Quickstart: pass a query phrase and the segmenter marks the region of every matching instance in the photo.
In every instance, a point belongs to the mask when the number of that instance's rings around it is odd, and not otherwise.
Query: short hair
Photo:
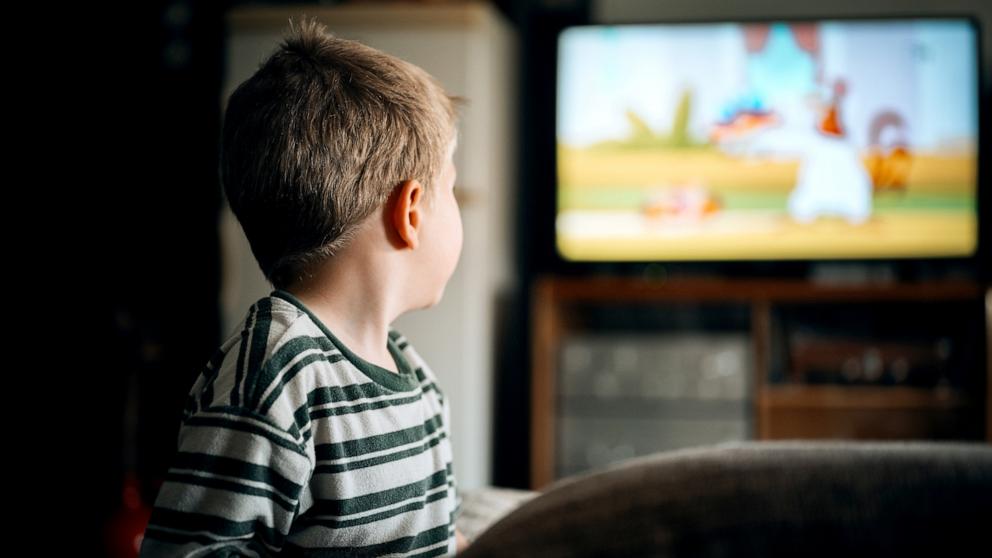
[[[382,205],[403,181],[416,178],[425,186],[424,201],[430,204],[453,141],[457,139],[457,106],[467,102],[463,97],[447,94],[439,82],[419,67],[361,43],[329,34],[325,26],[310,18],[296,27],[290,18],[288,35],[249,79],[239,85],[227,101],[220,141],[219,168],[223,192],[246,237],[266,279],[283,290],[313,272],[313,268],[345,247],[355,235],[360,224]]]

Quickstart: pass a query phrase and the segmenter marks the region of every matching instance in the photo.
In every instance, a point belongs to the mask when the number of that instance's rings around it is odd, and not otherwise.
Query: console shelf
[[[800,280],[766,279],[675,279],[663,281],[637,278],[543,276],[534,281],[532,298],[531,485],[538,490],[576,465],[562,466],[562,429],[574,437],[582,435],[582,428],[602,428],[601,437],[623,428],[617,409],[630,408],[629,421],[667,414],[645,412],[652,404],[705,410],[706,400],[678,400],[638,393],[638,386],[665,374],[660,364],[648,363],[624,377],[632,386],[597,403],[588,393],[570,394],[562,379],[563,349],[570,338],[580,348],[588,336],[597,343],[639,338],[643,348],[651,345],[650,336],[660,330],[681,335],[688,329],[697,348],[709,339],[725,339],[727,331],[747,341],[747,408],[751,439],[992,439],[992,426],[987,315],[983,305],[990,287],[973,281],[950,281],[859,285],[823,284]],[[678,350],[678,337],[669,338],[667,351]],[[628,455],[636,445],[633,441],[622,448]],[[676,320],[654,319],[670,314],[681,316]],[[611,455],[600,441],[596,450]],[[597,365],[589,364],[593,376]]]
[[[757,405],[761,408],[858,409],[956,409],[975,404],[966,394],[954,389],[932,389],[897,387],[822,386],[787,385],[764,387],[759,391]]]

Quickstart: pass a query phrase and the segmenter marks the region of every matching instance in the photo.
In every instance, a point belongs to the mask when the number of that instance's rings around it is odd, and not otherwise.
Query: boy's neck
[[[326,265],[306,281],[285,289],[303,302],[348,349],[362,358],[376,365],[396,373],[397,366],[387,347],[389,326],[405,309],[400,309],[396,282],[392,280],[388,269],[383,269],[381,263],[369,258],[349,257],[346,250],[334,257],[331,265]]]

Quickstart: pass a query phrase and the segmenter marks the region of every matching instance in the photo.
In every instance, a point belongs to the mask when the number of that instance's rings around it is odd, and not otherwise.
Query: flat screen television
[[[566,27],[558,36],[556,119],[557,195],[554,241],[561,259],[573,262],[640,262],[800,260],[873,260],[903,258],[970,258],[978,248],[979,88],[979,35],[974,20],[950,18],[592,25]]]

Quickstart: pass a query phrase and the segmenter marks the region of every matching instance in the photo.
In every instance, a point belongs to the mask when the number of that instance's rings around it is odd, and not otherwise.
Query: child
[[[243,555],[440,556],[460,552],[467,542],[454,527],[461,503],[452,469],[448,402],[434,375],[406,338],[389,325],[399,314],[437,304],[461,254],[462,226],[454,193],[457,104],[465,100],[445,93],[439,83],[422,69],[367,46],[327,34],[325,27],[312,20],[301,23],[259,69],[230,96],[221,139],[220,176],[229,202],[273,291],[250,307],[243,322],[206,365],[189,393],[178,438],[178,452],[160,490],[141,547],[141,556]]]

